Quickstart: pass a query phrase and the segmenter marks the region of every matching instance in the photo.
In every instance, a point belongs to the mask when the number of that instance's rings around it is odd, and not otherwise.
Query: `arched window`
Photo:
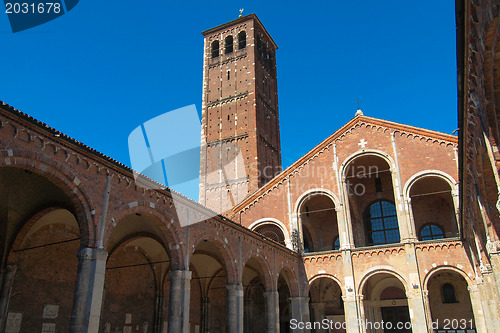
[[[365,222],[367,234],[367,241],[368,245],[378,245],[383,244],[398,243],[400,240],[399,228],[397,218],[397,212],[394,203],[384,200],[373,202],[366,210],[365,213]]]
[[[228,54],[233,52],[233,37],[232,35],[225,37],[225,54]]]
[[[245,31],[241,31],[238,35],[238,49],[240,50],[245,48],[246,46],[246,33]]]
[[[340,241],[339,237],[337,237],[334,239],[333,246],[333,250],[339,250],[340,248]]]
[[[259,226],[253,230],[255,231],[270,239],[283,245],[285,245],[285,239],[284,235],[282,231],[277,225],[271,224],[266,224]]]
[[[425,224],[421,229],[419,235],[419,240],[423,241],[428,240],[441,239],[445,237],[444,232],[442,227],[436,224]]]
[[[211,47],[211,52],[212,58],[215,58],[219,56],[219,41],[215,40],[217,41],[212,42]]]
[[[456,298],[454,287],[451,283],[446,283],[442,285],[443,299],[443,303],[458,303],[457,299]]]

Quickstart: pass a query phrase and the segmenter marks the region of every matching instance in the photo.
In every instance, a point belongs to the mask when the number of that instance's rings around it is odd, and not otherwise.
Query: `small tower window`
[[[456,298],[454,287],[451,283],[446,283],[442,286],[443,298],[444,302],[442,303],[458,303],[457,299]]]
[[[211,50],[212,58],[215,58],[219,56],[219,41],[213,41],[211,45]]]
[[[228,54],[233,52],[233,36],[230,35],[225,38],[225,54]]]
[[[246,46],[246,33],[245,31],[241,31],[238,35],[238,49],[240,50],[245,48]]]
[[[230,80],[230,71],[227,71],[227,80]]]

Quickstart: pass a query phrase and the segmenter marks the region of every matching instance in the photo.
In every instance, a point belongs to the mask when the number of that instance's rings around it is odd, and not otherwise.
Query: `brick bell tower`
[[[200,203],[218,212],[225,212],[241,201],[249,194],[265,184],[281,171],[281,157],[278,106],[276,63],[275,53],[278,47],[255,14],[251,14],[202,32],[204,39],[203,95],[202,108],[202,134],[204,138],[201,151],[200,176]]]

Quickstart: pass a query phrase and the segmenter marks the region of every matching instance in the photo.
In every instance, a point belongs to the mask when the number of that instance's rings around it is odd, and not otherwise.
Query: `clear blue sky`
[[[4,10],[0,15],[2,74],[0,82],[0,99],[76,139],[129,166],[127,139],[131,131],[142,123],[165,112],[191,104],[201,110],[203,39],[200,32],[237,18],[239,8],[245,8],[244,14],[256,13],[278,45],[277,57],[279,102],[283,165],[288,166],[353,117],[358,98],[366,115],[449,133],[457,128],[454,0],[404,1],[400,0],[370,1],[158,1],[106,1],[84,0],[68,13],[51,22],[29,30],[13,34]]]

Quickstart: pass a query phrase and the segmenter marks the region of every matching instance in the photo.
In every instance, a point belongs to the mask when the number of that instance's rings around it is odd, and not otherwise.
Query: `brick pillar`
[[[279,295],[277,290],[272,291],[265,291],[266,309],[266,333],[279,333]]]
[[[168,333],[189,333],[190,298],[191,277],[192,272],[187,270],[175,270],[168,273],[170,280],[170,295],[168,311]]]
[[[1,277],[0,282],[0,332],[4,332],[7,320],[9,303],[10,295],[14,279],[14,276],[18,266],[12,266],[10,265],[5,268],[2,268],[0,272]]]
[[[105,275],[106,261],[108,253],[101,249],[85,247],[79,250],[77,256],[79,260],[74,296],[71,320],[69,329],[71,333],[77,333],[98,332],[103,294]]]
[[[323,319],[325,319],[325,304],[323,303],[312,303],[311,305],[313,313],[312,316],[312,321],[322,323]],[[324,332],[326,331],[322,328],[315,330],[315,332]]]
[[[289,300],[290,301],[291,319],[295,320],[298,323],[303,323],[310,322],[309,305],[309,297],[290,297]],[[291,331],[294,333],[306,333],[310,331],[304,329],[298,329],[298,328]]]
[[[226,306],[227,312],[226,321],[227,319],[226,328],[227,326],[226,332],[243,333],[243,319],[244,303],[243,286],[240,284],[229,284],[226,286],[227,292],[227,297]]]

